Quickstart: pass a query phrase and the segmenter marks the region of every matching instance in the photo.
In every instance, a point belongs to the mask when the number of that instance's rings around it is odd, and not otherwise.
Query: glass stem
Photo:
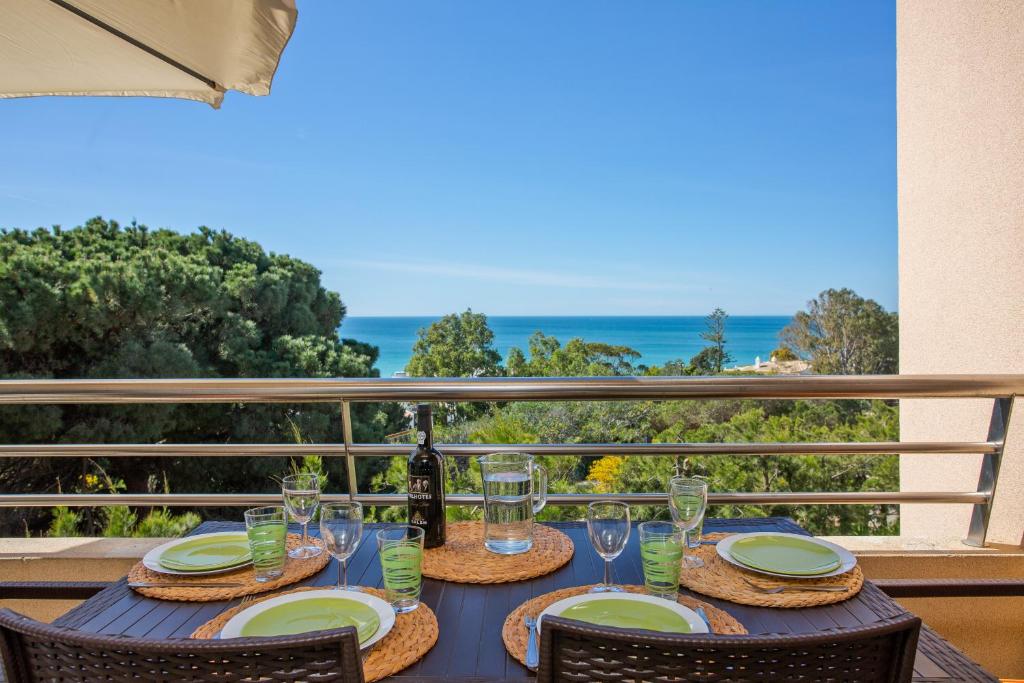
[[[343,589],[343,569],[344,562],[339,560],[338,569],[338,578],[337,585],[338,589]]]
[[[612,561],[607,559],[606,558],[604,568],[604,585],[608,586],[612,585],[611,574]]]
[[[347,591],[347,557],[341,561],[341,565],[343,577],[343,588]]]
[[[308,522],[304,522],[302,526],[302,547],[304,548],[308,545],[307,538],[307,532]]]

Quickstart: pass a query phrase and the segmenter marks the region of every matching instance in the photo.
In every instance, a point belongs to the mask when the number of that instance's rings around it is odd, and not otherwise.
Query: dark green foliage
[[[134,225],[126,227],[97,218],[74,230],[0,231],[0,378],[287,377],[375,376],[376,347],[338,338],[337,329],[345,311],[338,295],[321,287],[319,270],[295,258],[265,252],[257,243],[205,228],[186,235]],[[299,406],[260,405],[62,406],[5,407],[0,410],[0,443],[280,442],[289,440],[294,427],[311,442],[339,440],[340,422],[338,405],[318,404]],[[288,467],[282,459],[206,459],[153,458],[149,459],[104,459],[103,468],[133,492],[164,489],[164,481],[177,492],[274,491],[273,477]],[[15,462],[0,459],[0,490],[22,492],[81,490],[89,465],[64,459]],[[378,440],[398,425],[399,410],[394,406],[353,404],[356,441]],[[1,531],[9,533],[25,521],[8,516]],[[95,521],[86,531],[95,531],[103,521],[93,512],[83,511]],[[343,482],[341,462],[334,462],[334,482]],[[31,527],[46,526],[44,519],[28,518]],[[236,510],[207,513],[237,514]]]
[[[693,372],[689,374],[713,374],[710,372],[703,372],[704,365],[716,373],[722,372],[724,365],[732,361],[732,357],[725,349],[726,342],[725,331],[726,320],[728,316],[722,308],[716,308],[706,319],[706,330],[700,334],[701,338],[710,344],[691,360],[691,365],[701,372]]]

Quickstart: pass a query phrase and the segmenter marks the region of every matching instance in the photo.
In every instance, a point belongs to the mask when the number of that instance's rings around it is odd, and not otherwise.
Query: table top
[[[509,612],[528,599],[564,587],[601,582],[603,565],[591,547],[583,522],[551,523],[568,535],[576,546],[572,560],[556,572],[530,581],[489,585],[449,583],[426,578],[421,599],[436,613],[441,630],[437,643],[420,662],[388,680],[400,681],[487,680],[529,681],[534,676],[506,653],[501,636],[502,623]],[[155,600],[133,592],[122,579],[60,617],[55,624],[95,633],[155,638],[187,638],[194,629],[239,601],[192,603]],[[781,609],[744,606],[704,596],[696,596],[730,613],[753,634],[779,634],[819,632],[868,624],[905,612],[903,608],[866,580],[862,592],[847,601],[827,606],[797,609]],[[921,633],[913,680],[920,682],[997,681],[925,626]],[[349,562],[348,577],[351,584],[381,587],[382,576],[372,532],[381,525],[366,524],[362,544]],[[704,532],[737,532],[776,531],[807,534],[788,518],[758,518],[754,519],[706,519]],[[613,563],[614,581],[624,584],[643,584],[638,547],[638,534],[632,533],[626,551]],[[334,559],[322,572],[296,585],[333,585],[338,574]],[[241,522],[204,522],[192,534],[245,528]]]

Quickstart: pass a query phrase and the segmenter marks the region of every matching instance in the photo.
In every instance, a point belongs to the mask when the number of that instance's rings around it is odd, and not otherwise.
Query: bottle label
[[[420,445],[424,445],[426,441],[426,435],[424,431],[417,431],[417,443]]]
[[[416,500],[429,500],[431,497],[430,476],[409,476],[408,481],[408,498]]]

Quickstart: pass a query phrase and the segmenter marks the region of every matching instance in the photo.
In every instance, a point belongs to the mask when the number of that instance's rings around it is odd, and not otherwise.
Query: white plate
[[[362,650],[369,647],[387,635],[395,624],[395,612],[389,603],[371,594],[361,592],[331,589],[306,591],[282,595],[256,604],[240,612],[230,619],[222,629],[219,637],[223,639],[241,637],[241,630],[250,619],[266,610],[285,603],[320,598],[345,598],[365,604],[377,612],[380,623],[374,635],[361,645]]]
[[[251,561],[230,567],[207,571],[182,571],[166,568],[160,564],[159,559],[163,552],[181,543],[203,537],[236,536],[241,532],[235,531],[233,532],[217,532],[188,536],[173,540],[156,547],[146,553],[142,560],[143,565],[149,570],[164,574],[187,576],[198,576],[222,573],[236,570],[242,567],[251,565]]]
[[[798,534],[775,532],[756,532],[752,533],[743,533],[731,535],[717,543],[716,548],[719,557],[733,565],[752,572],[789,579],[815,579],[835,576],[846,573],[855,567],[857,563],[856,557],[846,549],[836,544],[815,537]],[[777,573],[759,569],[746,565],[733,558],[729,552],[732,545],[740,539],[757,536],[787,536],[809,541],[832,550],[840,557],[840,566],[836,569],[827,573],[812,575],[796,575]]]
[[[569,597],[552,604],[542,611],[538,617],[538,633],[544,617],[549,614],[557,616],[566,609],[574,605],[588,601],[613,599],[652,603],[666,608],[680,615],[689,625],[691,634],[701,634],[708,633],[708,627],[696,612],[678,603],[661,598],[642,594],[619,592],[605,592],[601,593],[590,593]]]

